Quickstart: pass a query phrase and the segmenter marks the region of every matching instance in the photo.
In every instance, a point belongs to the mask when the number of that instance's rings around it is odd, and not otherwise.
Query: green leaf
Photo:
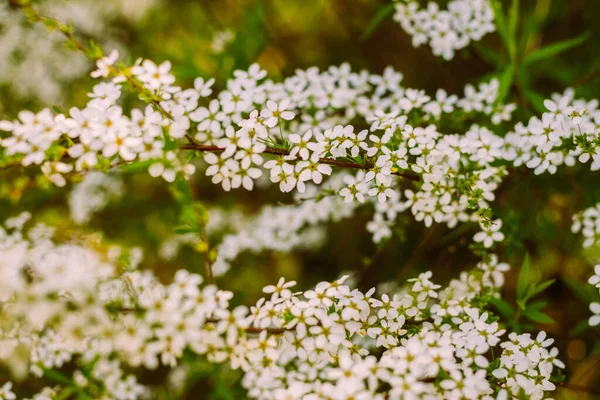
[[[507,29],[507,34],[509,42],[509,51],[511,55],[511,59],[515,59],[516,54],[517,42],[517,31],[519,24],[519,0],[512,0],[511,6],[509,12],[509,19]]]
[[[147,160],[143,161],[136,161],[126,164],[124,164],[118,167],[119,171],[123,173],[130,173],[132,174],[147,171],[150,166],[155,163],[161,161],[151,160]]]
[[[528,47],[530,39],[537,30],[540,24],[536,16],[531,14],[524,14],[521,26],[521,31],[519,35],[518,46],[517,50],[520,55],[524,54]]]
[[[93,40],[90,40],[87,48],[86,55],[89,59],[96,60],[98,60],[104,56],[103,51],[101,47]]]
[[[498,92],[498,96],[495,104],[499,104],[503,102],[507,97],[513,82],[514,73],[514,69],[513,64],[506,66],[500,77],[500,84]]]
[[[525,256],[519,275],[517,287],[517,299],[524,299],[529,283],[531,271],[530,270],[530,258],[528,252]]]
[[[578,336],[584,332],[589,328],[589,324],[587,320],[583,321],[581,321],[573,328],[569,331],[569,335],[570,337],[574,337]]]
[[[543,59],[552,57],[557,55],[562,52],[578,46],[585,42],[590,36],[589,32],[587,32],[574,38],[568,39],[561,41],[553,43],[538,49],[532,52],[523,59],[523,64],[529,64]]]
[[[547,111],[544,105],[544,103],[545,97],[531,90],[525,90],[524,94],[527,99],[537,113],[542,114]]]
[[[61,390],[54,398],[56,400],[63,400],[71,398],[75,392],[75,388],[71,386],[72,387],[67,387]]]
[[[508,29],[505,16],[502,7],[501,2],[492,0],[490,4],[494,13],[496,29],[501,37],[504,43],[506,48],[508,49],[510,48],[509,44],[510,42],[508,34]]]
[[[578,297],[580,301],[586,304],[586,305],[597,300],[597,291],[592,285],[584,284],[574,279],[564,279],[563,281],[573,294]]]
[[[177,234],[185,234],[195,232],[196,230],[192,227],[185,225],[181,225],[174,228],[173,227],[173,232]]]
[[[184,204],[189,203],[193,203],[193,196],[189,187],[185,179],[181,176],[177,176],[175,183],[176,197],[179,202]]]
[[[498,358],[489,363],[487,370],[491,373],[493,371],[499,368],[500,366],[500,362],[501,362],[500,358]]]
[[[361,36],[361,40],[364,41],[368,39],[379,25],[387,16],[393,12],[395,5],[394,3],[391,3],[379,10],[373,18],[369,23],[363,32]]]
[[[548,315],[540,311],[528,308],[523,312],[523,315],[531,321],[543,324],[553,324],[554,320]]]
[[[66,375],[63,373],[59,371],[53,369],[42,367],[41,368],[45,377],[57,383],[68,386],[73,384],[72,380]]]
[[[499,298],[491,297],[488,300],[490,304],[491,304],[495,307],[503,318],[509,320],[513,318],[514,312],[513,307],[507,302]]]
[[[484,45],[479,42],[474,42],[471,47],[477,54],[481,59],[490,64],[496,67],[500,67],[502,60],[500,56],[497,52],[490,48]]]
[[[61,106],[56,105],[52,105],[52,111],[56,114],[65,114],[65,112],[59,107]]]
[[[547,301],[543,300],[540,300],[529,303],[527,306],[527,309],[532,310],[536,310],[538,311],[546,307],[548,303]]]
[[[535,296],[537,295],[546,289],[550,286],[555,282],[555,279],[551,279],[536,285],[536,286],[530,290],[528,294],[530,298]]]

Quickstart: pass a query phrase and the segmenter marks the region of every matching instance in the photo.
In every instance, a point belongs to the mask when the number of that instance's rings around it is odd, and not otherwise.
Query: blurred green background
[[[312,66],[323,68],[348,61],[354,69],[381,73],[388,64],[404,74],[404,86],[426,89],[431,95],[438,87],[460,95],[465,84],[476,82],[498,73],[497,66],[487,61],[482,48],[474,45],[458,52],[450,63],[434,57],[428,47],[412,48],[410,37],[387,15],[369,35],[365,31],[377,14],[391,3],[383,0],[161,0],[136,22],[117,22],[113,33],[129,52],[129,61],[139,57],[172,62],[174,73],[184,87],[192,85],[194,77],[217,78],[215,88],[222,88],[235,69],[244,69],[256,61],[276,80]],[[556,282],[542,295],[549,302],[545,310],[556,323],[530,327],[548,331],[559,347],[570,384],[600,389],[600,329],[587,328],[588,304],[599,295],[586,282],[600,256],[598,246],[583,252],[580,238],[570,232],[572,215],[600,201],[600,175],[585,166],[561,169],[556,175],[533,176],[531,170],[515,169],[498,190],[492,211],[503,220],[506,239],[499,252],[500,259],[511,264],[504,293],[506,300],[514,304],[518,269],[526,252],[530,253],[533,265],[544,279],[556,278]],[[283,277],[298,280],[300,289],[350,271],[357,285],[364,289],[390,280],[400,284],[424,270],[434,271],[433,281],[444,284],[478,262],[467,247],[478,226],[470,224],[451,230],[437,224],[428,229],[407,214],[399,218],[391,241],[376,247],[365,227],[373,211],[365,207],[350,219],[328,224],[326,240],[321,249],[286,253],[244,254],[236,260],[231,271],[217,281],[223,288],[235,291],[237,303],[255,302],[263,286]],[[600,97],[600,23],[600,0],[523,0],[521,11],[527,38],[520,44],[526,53],[545,44],[589,33],[589,38],[580,46],[551,59],[532,64],[525,78],[530,89],[543,97],[577,84],[577,95],[588,99]],[[180,267],[203,273],[203,255],[186,246],[172,262],[159,259],[157,249],[177,224],[178,209],[165,184],[142,173],[125,175],[126,193],[83,227],[84,231],[102,231],[110,241],[129,246],[141,246],[145,253],[145,264],[166,280]],[[28,209],[68,231],[71,227],[64,189],[15,190],[14,181],[23,178],[23,169],[0,174],[0,194],[13,200],[0,200],[0,217]],[[199,197],[210,207],[240,209],[249,214],[256,213],[263,204],[289,203],[292,199],[272,188],[246,192],[226,193],[197,173],[193,182]],[[235,373],[226,373],[224,369],[194,362],[187,398],[197,398],[200,388],[212,398],[240,398]],[[0,90],[1,119],[13,118],[19,109],[49,106],[33,99],[14,98],[9,84]],[[60,107],[83,106],[93,82],[84,75],[71,84]],[[511,90],[511,99],[521,105],[516,116],[524,120],[534,113],[533,105],[519,95],[519,87]],[[479,45],[504,57],[501,40],[497,34],[488,34]],[[592,399],[600,395],[561,389],[556,398]],[[224,34],[233,38],[215,51],[215,37]],[[163,381],[161,371],[146,377],[150,382]],[[220,234],[211,238],[211,245],[219,244]]]

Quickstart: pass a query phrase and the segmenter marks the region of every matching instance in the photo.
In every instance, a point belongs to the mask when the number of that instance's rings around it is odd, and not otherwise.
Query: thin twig
[[[203,255],[205,267],[205,271],[207,284],[211,285],[214,284],[214,277],[212,269],[213,260],[211,258],[211,250],[208,237],[206,226],[206,219],[201,216],[195,211],[198,220],[201,226],[200,240],[203,242],[206,248],[200,250]],[[189,189],[191,194],[194,201],[198,201],[197,198],[196,188],[192,185],[186,180]]]
[[[590,81],[591,81],[600,76],[600,67],[597,67],[597,68],[582,78],[578,79],[573,85],[573,87],[578,87]]]
[[[345,168],[367,170],[374,168],[374,165],[369,163],[363,164],[326,158],[320,158],[318,163],[326,164],[338,167]],[[180,146],[180,149],[185,150],[189,150],[205,152],[221,152],[226,149],[217,146],[211,145],[190,144]],[[266,154],[279,155],[290,155],[288,150],[270,147],[268,147],[262,152]],[[416,181],[420,181],[420,179],[417,175],[407,172],[402,171],[392,172],[393,175],[401,176],[406,179]]]

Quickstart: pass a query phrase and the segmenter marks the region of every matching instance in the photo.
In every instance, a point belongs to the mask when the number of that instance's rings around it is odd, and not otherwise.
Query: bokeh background
[[[480,45],[464,49],[449,63],[433,56],[428,47],[412,48],[410,37],[387,14],[376,26],[373,19],[391,2],[384,0],[75,0],[41,0],[40,4],[47,12],[69,20],[84,38],[94,38],[107,49],[118,48],[127,62],[143,56],[158,63],[169,59],[182,87],[191,86],[195,77],[216,78],[215,88],[222,88],[235,69],[243,69],[257,61],[275,80],[293,74],[295,70],[316,66],[322,69],[347,62],[355,69],[381,73],[388,64],[404,74],[404,86],[426,89],[431,95],[438,87],[459,95],[465,86],[497,74],[497,66],[486,57],[486,48],[504,58],[501,41],[497,34],[486,35]],[[563,168],[555,175],[534,176],[529,170],[513,170],[498,191],[492,211],[503,220],[506,237],[498,256],[511,265],[503,295],[514,305],[518,270],[526,252],[543,279],[557,279],[542,297],[549,302],[544,311],[554,319],[554,324],[529,326],[534,330],[545,329],[555,340],[567,365],[566,375],[572,387],[588,387],[600,392],[600,329],[587,327],[588,305],[598,295],[586,281],[600,257],[598,246],[583,251],[581,238],[570,231],[572,214],[600,202],[600,174],[584,167]],[[297,280],[302,288],[349,273],[354,283],[363,289],[384,284],[392,288],[423,271],[433,270],[435,282],[443,284],[478,262],[467,246],[478,227],[471,223],[452,230],[436,225],[428,229],[407,215],[398,220],[392,240],[377,247],[364,227],[373,211],[364,206],[354,217],[325,225],[321,246],[285,253],[243,254],[218,282],[223,288],[235,291],[238,303],[251,303],[260,297],[261,288],[282,276]],[[32,188],[23,169],[0,172],[0,203],[1,219],[22,210],[31,210],[40,218],[61,227],[66,234],[79,235],[99,231],[112,243],[144,249],[144,264],[167,281],[179,267],[203,273],[203,256],[191,245],[183,245],[173,260],[160,258],[160,246],[174,235],[178,210],[165,184],[144,174],[125,174],[122,194],[84,224],[75,226],[69,212],[68,189]],[[14,118],[19,110],[55,106],[62,110],[83,105],[93,83],[86,75],[93,67],[80,55],[62,49],[60,35],[29,27],[17,11],[5,5],[0,11],[0,119]],[[600,0],[522,0],[523,29],[531,33],[520,45],[525,52],[552,42],[590,33],[584,44],[528,68],[528,86],[542,97],[575,85],[578,97],[600,98]],[[290,203],[293,199],[271,188],[248,192],[225,193],[198,173],[193,182],[198,198],[218,215],[234,219],[255,214],[266,204]],[[190,398],[241,399],[237,374],[193,360],[185,397]],[[536,111],[515,87],[510,98],[519,104],[517,118],[527,118]],[[598,393],[560,389],[557,399],[600,399]],[[173,399],[164,370],[145,376],[146,381],[166,386],[161,396]],[[216,246],[228,229],[227,225],[210,235],[211,246]],[[38,65],[27,60],[42,54],[49,59]],[[24,90],[23,79],[39,80]],[[125,104],[137,104],[132,95],[125,98]]]

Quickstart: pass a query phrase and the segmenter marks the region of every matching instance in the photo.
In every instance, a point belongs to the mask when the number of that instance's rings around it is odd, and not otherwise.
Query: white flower
[[[486,228],[482,225],[482,231],[475,234],[473,238],[475,241],[483,244],[485,248],[490,248],[496,242],[500,242],[504,240],[504,234],[500,230],[502,226],[502,221],[498,219],[494,221],[493,220],[490,226]]]
[[[296,114],[290,111],[286,111],[290,104],[289,100],[286,99],[279,103],[279,104],[271,100],[267,100],[267,107],[261,111],[261,117],[265,119],[265,125],[269,127],[273,127],[280,123],[280,119],[287,120],[292,120]]]
[[[595,326],[600,325],[600,303],[594,302],[595,303],[591,303],[589,307],[591,311],[594,315],[589,318],[589,325],[591,326]]]
[[[295,157],[298,155],[304,160],[308,160],[310,155],[308,145],[312,136],[312,131],[308,130],[303,136],[296,134],[290,134],[288,138],[290,143],[294,144],[290,152],[289,157]]]
[[[175,82],[175,77],[169,73],[172,64],[167,60],[158,66],[150,60],[144,60],[141,65],[134,66],[132,69],[133,74],[150,89],[156,90],[164,87],[168,87]]]
[[[104,78],[108,76],[110,71],[110,67],[113,66],[119,57],[119,54],[117,50],[113,50],[109,55],[102,58],[98,60],[96,64],[97,66],[97,70],[91,72],[90,75],[94,78],[104,77]]]

